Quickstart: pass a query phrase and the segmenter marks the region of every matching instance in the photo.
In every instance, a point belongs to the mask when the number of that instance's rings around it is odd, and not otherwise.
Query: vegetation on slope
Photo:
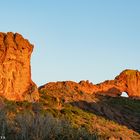
[[[139,120],[140,116],[140,101],[120,97],[116,98],[105,96],[94,95],[94,96],[79,92],[72,93],[70,94],[69,91],[64,89],[60,91],[55,89],[49,91],[49,89],[45,90],[40,90],[40,100],[38,103],[20,102],[1,100],[0,125],[0,135],[5,136],[6,140],[45,140],[49,139],[60,140],[106,140],[112,139],[125,140],[140,140],[140,124]],[[68,98],[68,93],[69,94],[73,96]],[[60,94],[63,94],[63,96],[55,96]]]
[[[80,92],[75,94],[79,94],[81,96],[86,98],[86,100],[83,100],[85,99],[79,97],[80,100],[73,98],[65,100],[67,96],[66,90],[63,89],[62,91],[54,90],[55,91],[49,91],[48,88],[45,92],[44,88],[40,93],[42,98],[40,99],[42,103],[47,106],[47,109],[50,110],[53,115],[58,118],[64,117],[71,122],[72,126],[77,127],[83,127],[87,129],[90,133],[93,133],[97,135],[102,139],[107,139],[111,138],[120,139],[135,139],[140,139],[140,134],[139,136],[140,128],[139,122],[140,114],[140,101],[138,100],[133,100],[128,98],[124,98],[120,97],[116,98],[105,96],[93,95],[95,96],[89,95],[85,93],[81,94]],[[63,91],[64,95],[63,93],[63,98],[58,96],[57,98],[55,92],[62,94],[62,92]],[[87,97],[90,96],[89,98]],[[93,101],[90,100],[92,99]]]
[[[50,139],[55,140],[53,139],[60,140],[67,140],[90,139],[97,139],[97,135],[89,133],[85,128],[79,127],[72,127],[71,123],[67,120],[64,118],[59,118],[52,116],[55,114],[49,110],[45,110],[42,105],[42,103],[35,103],[21,102],[17,102],[9,101],[5,100],[5,107],[2,108],[0,114],[0,132],[1,138],[8,140],[46,140]]]

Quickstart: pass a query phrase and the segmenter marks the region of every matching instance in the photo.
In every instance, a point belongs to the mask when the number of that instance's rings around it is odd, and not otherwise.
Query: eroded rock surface
[[[119,96],[123,93],[121,92],[125,92],[127,93],[129,97],[140,99],[140,72],[137,70],[124,70],[124,71],[119,74],[121,75],[119,75],[113,80],[106,81],[102,83],[101,83],[96,86],[98,90],[97,89],[96,93],[100,93],[107,94],[113,96]]]
[[[125,70],[119,74],[114,80],[108,80],[102,83],[94,85],[94,84],[88,82],[90,81],[81,81],[78,83],[70,81],[58,82],[54,83],[56,82],[49,83],[39,88],[42,90],[46,89],[48,90],[57,91],[58,96],[60,95],[59,93],[63,91],[65,91],[65,93],[75,93],[80,92],[78,93],[99,94],[106,95],[115,97],[120,96],[121,96],[122,92],[126,92],[128,95],[130,97],[139,99],[140,97],[140,72],[136,70]],[[64,96],[64,94],[61,95]],[[73,94],[75,96],[77,95],[75,94],[75,95]]]
[[[26,100],[31,101],[38,100],[39,96],[38,97],[38,92],[37,88],[35,84],[31,79],[31,73],[30,60],[31,54],[33,50],[33,45],[30,44],[28,40],[24,39],[20,34],[16,33],[15,34],[10,32],[6,33],[8,34],[2,33],[0,33],[0,96],[10,100],[15,100],[19,101]]]

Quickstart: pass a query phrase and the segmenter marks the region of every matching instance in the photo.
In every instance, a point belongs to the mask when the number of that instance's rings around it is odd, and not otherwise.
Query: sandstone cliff
[[[29,41],[25,39],[19,34],[18,33],[14,34],[10,32],[6,34],[4,33],[0,33],[0,96],[1,96],[10,100],[20,100],[20,101],[24,100],[35,101],[39,99],[38,89],[37,89],[36,85],[31,79],[31,73],[30,60],[31,54],[33,50],[33,45],[29,43]],[[39,89],[48,89],[53,88],[53,90],[57,89],[59,90],[63,90],[64,88],[68,90],[72,93],[77,92],[92,94],[100,94],[112,96],[119,96],[123,93],[121,92],[125,92],[127,93],[129,97],[136,98],[140,98],[140,72],[136,70],[125,70],[113,80],[109,80],[99,84],[95,85],[92,84],[87,81],[82,81],[78,83],[73,82],[69,81],[63,82],[50,83],[43,86]]]
[[[123,93],[121,92],[126,92],[128,95],[130,97],[139,99],[140,97],[140,72],[137,70],[132,70],[126,69],[128,70],[125,70],[118,75],[114,80],[109,80],[104,82],[97,85],[96,84],[97,90],[96,89],[95,93],[101,93],[113,96],[119,96]]]
[[[38,100],[39,96],[38,97],[38,92],[37,88],[35,84],[31,79],[31,75],[30,60],[31,54],[33,50],[33,45],[30,44],[28,40],[24,39],[20,34],[16,33],[15,34],[10,32],[6,33],[8,34],[2,33],[0,33],[0,96],[10,100],[15,100],[19,101],[26,100],[31,101]]]
[[[76,93],[74,94],[73,94],[73,98],[83,98],[84,94],[83,93],[81,97],[77,97],[77,92],[92,94],[99,94],[111,96],[115,97],[117,96],[121,96],[122,92],[126,92],[128,95],[130,97],[139,99],[140,97],[140,72],[136,70],[125,70],[119,74],[114,80],[108,80],[102,83],[95,85],[94,85],[88,81],[81,81],[78,83],[70,81],[60,82],[56,82],[49,83],[39,88],[42,90],[46,89],[49,90],[53,90],[51,91],[57,90],[58,97],[59,96],[64,96],[63,94],[61,95],[60,93],[63,93],[59,91],[63,91],[66,93]],[[72,95],[70,94],[71,95],[66,95],[68,96]]]

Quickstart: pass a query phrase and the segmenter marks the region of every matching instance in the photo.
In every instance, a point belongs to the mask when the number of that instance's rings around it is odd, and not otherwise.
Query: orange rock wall
[[[122,92],[126,92],[127,93],[129,97],[140,99],[140,72],[136,70],[125,70],[119,74],[114,80],[108,80],[102,83],[94,85],[88,81],[81,81],[78,83],[70,81],[60,82],[56,82],[49,83],[39,88],[42,89],[48,89],[53,91],[57,89],[62,90],[63,90],[66,88],[68,88],[70,93],[70,91],[77,91],[90,94],[99,94],[111,96],[115,97],[117,96],[121,96]]]
[[[4,97],[10,100],[32,100],[30,101],[36,100],[39,98],[37,89],[36,85],[32,82],[31,77],[31,73],[30,60],[31,54],[33,50],[33,45],[30,44],[28,40],[25,39],[19,34],[18,33],[14,34],[10,32],[6,34],[4,33],[0,33],[0,96]]]

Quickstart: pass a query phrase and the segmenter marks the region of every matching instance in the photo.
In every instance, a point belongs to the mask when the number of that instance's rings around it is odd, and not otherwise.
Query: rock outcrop
[[[57,98],[57,100],[61,99],[65,102],[75,101],[84,100],[89,101],[93,101],[94,97],[94,96],[90,95],[93,93],[93,87],[94,87],[92,83],[90,83],[87,81],[82,81],[79,83],[78,83],[71,81],[62,81],[64,82],[59,81],[57,82],[52,82],[48,83],[43,86],[39,87],[39,91],[42,93],[46,93],[49,97],[50,96],[54,98]]]
[[[24,100],[33,101],[38,100],[39,97],[38,92],[36,85],[31,79],[31,73],[30,60],[31,54],[33,50],[33,45],[30,44],[28,40],[24,39],[20,34],[16,33],[15,34],[10,32],[6,33],[0,33],[0,96],[1,96],[7,99],[12,100],[20,101]]]
[[[114,80],[108,80],[102,83],[94,85],[88,81],[81,81],[78,83],[70,81],[58,82],[54,83],[56,82],[49,83],[39,88],[41,90],[45,90],[45,89],[53,91],[52,93],[54,93],[54,91],[58,91],[55,93],[59,95],[57,96],[63,96],[65,95],[61,92],[63,91],[66,93],[80,93],[83,95],[85,95],[81,93],[96,94],[98,94],[111,96],[114,97],[121,96],[122,92],[126,92],[128,95],[130,97],[139,99],[140,97],[140,72],[136,70],[125,70],[119,74]],[[76,98],[77,94],[73,94]],[[78,97],[80,99],[84,98],[79,97]],[[69,96],[68,94],[67,96]],[[50,93],[51,95],[51,92]],[[59,94],[60,93],[62,94]]]
[[[99,93],[106,94],[112,96],[119,96],[123,93],[121,92],[126,92],[128,95],[130,97],[139,99],[140,97],[140,72],[137,70],[131,70],[127,69],[129,70],[125,70],[118,75],[114,80],[109,80],[104,82],[97,85],[96,84],[97,90],[96,89],[95,93]]]
[[[19,34],[18,33],[14,34],[10,32],[6,34],[4,33],[0,33],[0,96],[10,100],[23,101],[23,100],[34,101],[38,100],[39,98],[38,90],[36,85],[31,79],[31,73],[30,60],[31,54],[33,50],[33,45],[29,43],[29,41],[25,39]],[[40,89],[59,90],[57,91],[63,90],[70,93],[79,93],[84,94],[82,93],[95,94],[100,94],[112,96],[119,96],[123,93],[121,92],[125,92],[127,93],[129,97],[136,98],[140,98],[140,72],[136,70],[125,70],[119,74],[114,80],[109,80],[99,84],[95,85],[94,85],[88,81],[82,81],[78,83],[70,81],[62,82],[50,83],[40,87]]]

